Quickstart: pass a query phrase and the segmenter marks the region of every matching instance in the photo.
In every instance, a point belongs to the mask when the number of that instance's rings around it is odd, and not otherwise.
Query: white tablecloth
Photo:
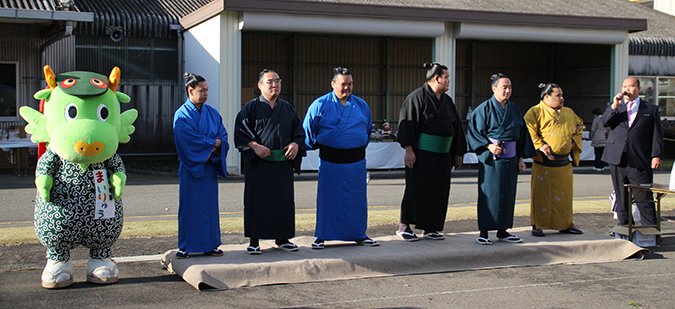
[[[591,161],[595,160],[594,147],[591,146],[591,140],[582,140],[582,152],[580,158],[581,161]],[[464,157],[464,164],[477,164],[478,162],[477,158],[475,153],[467,153]],[[528,158],[523,160],[526,162],[531,163],[533,160]]]
[[[370,142],[366,149],[366,155],[367,169],[389,169],[404,168],[404,162],[405,150],[401,147],[399,143],[393,142]],[[311,150],[307,152],[307,157],[303,158],[301,169],[304,170],[318,170],[319,166],[319,151]]]
[[[0,142],[0,149],[2,149],[5,151],[9,151],[10,149],[19,148],[33,148],[37,147],[37,144],[32,142],[29,138],[21,138],[15,141],[6,141]]]
[[[390,169],[405,168],[404,162],[405,150],[396,142],[372,142],[367,146],[366,155],[367,169]],[[303,158],[301,170],[318,170],[319,166],[319,152],[312,150],[307,152],[307,157]],[[581,161],[592,161],[595,157],[593,147],[590,145],[591,141],[584,140],[582,146]],[[463,157],[464,164],[477,164],[478,162],[475,153],[468,153]],[[532,159],[525,159],[524,162],[532,162]]]

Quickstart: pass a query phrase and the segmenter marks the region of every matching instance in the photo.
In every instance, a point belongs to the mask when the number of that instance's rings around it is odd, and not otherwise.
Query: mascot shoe
[[[90,258],[88,263],[87,270],[87,281],[91,283],[100,284],[112,284],[118,282],[119,270],[115,262],[110,259],[92,259]]]
[[[63,288],[69,286],[73,283],[72,266],[70,261],[58,261],[48,260],[46,265],[42,274],[42,287],[50,289]]]

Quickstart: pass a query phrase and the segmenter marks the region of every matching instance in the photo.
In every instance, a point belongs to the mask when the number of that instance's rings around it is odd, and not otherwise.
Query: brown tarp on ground
[[[524,243],[516,244],[500,242],[493,238],[494,246],[476,245],[477,232],[446,234],[446,240],[440,241],[423,239],[416,242],[405,242],[394,236],[375,238],[381,245],[377,247],[367,247],[348,242],[327,242],[324,250],[314,250],[309,247],[314,238],[305,236],[292,239],[302,249],[293,253],[274,248],[273,241],[261,241],[262,255],[252,256],[245,252],[246,245],[224,245],[220,247],[225,253],[222,257],[193,255],[186,259],[175,259],[176,249],[163,254],[162,262],[170,272],[174,272],[197,289],[211,288],[224,289],[263,285],[351,279],[358,278],[444,272],[506,267],[545,265],[565,263],[593,263],[623,260],[645,250],[628,241],[595,234],[572,235],[548,232],[546,237],[539,238],[531,236],[528,228],[518,228],[510,231],[524,239]]]

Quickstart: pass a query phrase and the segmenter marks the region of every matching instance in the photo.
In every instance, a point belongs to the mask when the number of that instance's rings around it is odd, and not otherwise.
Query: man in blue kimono
[[[488,231],[497,229],[497,238],[501,241],[513,243],[523,242],[518,236],[510,234],[505,230],[512,228],[513,222],[518,173],[526,168],[523,158],[527,158],[537,155],[521,112],[517,106],[509,100],[512,92],[511,82],[509,78],[500,73],[492,76],[492,85],[493,96],[488,100],[480,104],[474,111],[469,122],[468,131],[468,141],[469,151],[475,152],[479,161],[478,192],[478,225],[480,234],[476,241],[482,245],[493,245],[488,236]]]
[[[227,133],[221,117],[216,109],[208,105],[204,104],[208,97],[208,85],[204,78],[198,75],[185,73],[188,100],[175,112],[173,125],[175,143],[180,161],[178,173],[180,183],[179,187],[178,240],[179,250],[175,256],[180,259],[189,257],[189,253],[205,253],[211,255],[222,255],[223,251],[218,248],[221,244],[219,220],[218,187],[218,175],[226,178],[226,157],[229,147],[227,140]]]
[[[325,240],[355,241],[359,244],[373,246],[379,245],[366,235],[367,221],[366,167],[365,152],[369,142],[372,123],[371,113],[366,102],[353,94],[353,78],[351,72],[345,68],[338,67],[334,69],[331,83],[333,91],[315,100],[308,109],[303,125],[306,135],[306,149],[320,149],[320,160],[317,199],[316,239],[312,245],[312,249],[323,249]]]
[[[244,222],[245,237],[250,237],[250,244],[247,248],[248,254],[261,254],[259,239],[274,239],[278,248],[290,251],[296,251],[300,248],[288,240],[295,236],[295,213],[293,171],[300,173],[301,161],[305,154],[304,147],[305,136],[300,118],[292,105],[288,102],[279,98],[281,90],[281,80],[276,72],[265,69],[259,74],[258,87],[261,92],[259,97],[248,102],[237,115],[234,134],[236,147],[240,150],[245,159]]]

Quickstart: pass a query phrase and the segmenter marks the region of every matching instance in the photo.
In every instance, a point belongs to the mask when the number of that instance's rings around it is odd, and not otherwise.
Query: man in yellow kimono
[[[578,167],[581,153],[583,126],[583,120],[576,115],[572,109],[564,106],[563,90],[556,84],[548,83],[538,85],[542,89],[540,102],[534,106],[525,114],[524,119],[528,127],[535,148],[539,151],[533,158],[531,185],[531,209],[532,235],[540,237],[545,236],[543,229],[557,229],[562,233],[583,234],[583,232],[575,227],[573,221],[573,176],[572,163]]]

